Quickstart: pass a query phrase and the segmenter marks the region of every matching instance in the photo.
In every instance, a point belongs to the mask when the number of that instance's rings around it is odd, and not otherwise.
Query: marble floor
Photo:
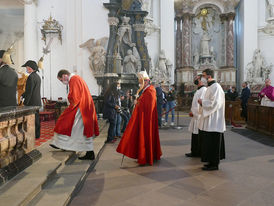
[[[117,153],[116,150],[118,143],[106,145],[102,155],[95,168],[88,176],[82,189],[72,201],[70,206],[111,206],[109,205],[118,206],[274,206],[274,149],[273,144],[270,146],[241,135],[244,132],[236,132],[229,128],[225,134],[226,152],[226,159],[222,161],[218,171],[201,171],[202,165],[199,158],[187,158],[184,154],[190,151],[191,136],[187,129],[188,118],[183,116],[183,129],[160,129],[161,146],[163,154],[162,159],[152,166],[138,166],[135,160],[125,157],[122,167],[121,165],[122,155]],[[274,143],[274,138],[269,140]]]

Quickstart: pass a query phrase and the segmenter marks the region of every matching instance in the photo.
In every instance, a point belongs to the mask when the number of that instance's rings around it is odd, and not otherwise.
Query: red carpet
[[[51,120],[49,121],[41,121],[41,131],[40,138],[35,141],[35,145],[38,146],[39,146],[44,143],[51,139],[54,135],[54,131],[53,131],[55,124],[55,120]]]

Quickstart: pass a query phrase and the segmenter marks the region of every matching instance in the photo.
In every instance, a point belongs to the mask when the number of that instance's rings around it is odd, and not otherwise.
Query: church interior
[[[274,149],[274,0],[24,0],[0,0],[0,51],[0,91],[0,205],[113,205],[121,206],[148,205],[213,206],[217,205],[240,206],[271,206],[274,201]],[[116,153],[117,142],[112,145],[106,144],[110,122],[103,119],[104,95],[111,84],[118,82],[125,97],[139,92],[140,83],[138,73],[145,71],[153,86],[161,87],[164,93],[169,93],[171,87],[175,87],[176,95],[174,106],[161,113],[164,126],[158,125],[163,155],[160,161],[151,167],[137,167],[137,163]],[[197,87],[194,82],[199,74],[203,74],[206,69],[213,70],[214,80],[222,87],[225,97],[225,108],[224,115],[226,126],[225,138],[226,142],[226,157],[218,171],[200,171],[198,158],[186,159],[184,153],[188,151],[191,144],[191,133],[187,130],[192,118],[189,114]],[[62,69],[80,77],[86,84],[93,99],[97,115],[100,135],[93,139],[95,161],[81,161],[76,158],[79,153],[71,151],[56,151],[50,147],[58,119],[70,104],[69,100],[70,88],[58,74]],[[9,96],[10,91],[1,86],[9,78],[2,73],[2,60],[8,56],[11,63],[3,61],[16,72],[18,80],[16,87],[16,104],[1,104],[3,97]],[[34,72],[40,80],[39,103],[34,105],[23,103],[28,81],[31,75],[28,71],[30,59],[36,66]],[[37,117],[40,121],[41,133],[37,139]],[[173,109],[172,122],[165,121],[165,115],[170,116]],[[248,98],[244,98],[248,89]]]

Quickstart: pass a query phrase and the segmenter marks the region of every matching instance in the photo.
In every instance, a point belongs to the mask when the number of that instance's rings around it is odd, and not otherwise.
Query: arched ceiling
[[[212,4],[216,6],[220,9],[222,13],[225,13],[234,12],[236,6],[239,4],[240,0],[174,0],[175,2],[175,10],[177,15],[179,15],[183,13],[195,13],[197,8],[198,8],[202,5],[208,5]]]

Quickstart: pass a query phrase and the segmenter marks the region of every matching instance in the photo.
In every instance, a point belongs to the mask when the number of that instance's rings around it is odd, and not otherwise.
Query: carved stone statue
[[[108,39],[107,37],[102,37],[104,38],[98,39],[95,43],[95,39],[90,39],[84,43],[80,45],[80,48],[86,48],[88,49],[90,53],[89,60],[89,64],[92,71],[96,74],[103,74],[104,72],[106,57],[105,58],[106,52],[105,47],[107,43]]]
[[[125,57],[126,53],[128,49],[134,47],[132,46],[136,46],[132,43],[132,29],[130,23],[129,25],[130,18],[125,16],[120,19],[122,19],[122,23],[118,29],[117,35],[118,41],[118,54],[119,52],[122,58]]]
[[[159,56],[158,66],[155,70],[155,76],[156,82],[162,82],[160,81],[168,82],[170,77],[170,71],[172,68],[172,62],[170,61],[166,58],[164,50],[161,50]]]
[[[266,0],[266,8],[268,12],[268,18],[274,18],[274,1],[272,0]]]
[[[124,58],[123,65],[123,72],[126,73],[133,73],[135,74],[136,72],[138,59],[134,56],[132,50],[129,49],[127,52],[127,56]]]
[[[200,44],[200,55],[203,57],[210,56],[209,43],[211,39],[209,36],[208,32],[207,31],[203,31],[203,33]]]
[[[267,66],[263,56],[262,55],[260,50],[259,49],[255,49],[253,57],[252,62],[248,63],[246,69],[247,70],[246,77],[247,81],[248,81],[251,83],[263,83],[266,78],[268,78],[270,73],[271,73],[272,67],[274,65],[270,64],[271,65]]]
[[[137,73],[141,71],[141,69],[142,65],[140,56],[138,51],[136,47],[134,45],[133,50],[133,54],[137,60],[137,70],[136,71]]]

